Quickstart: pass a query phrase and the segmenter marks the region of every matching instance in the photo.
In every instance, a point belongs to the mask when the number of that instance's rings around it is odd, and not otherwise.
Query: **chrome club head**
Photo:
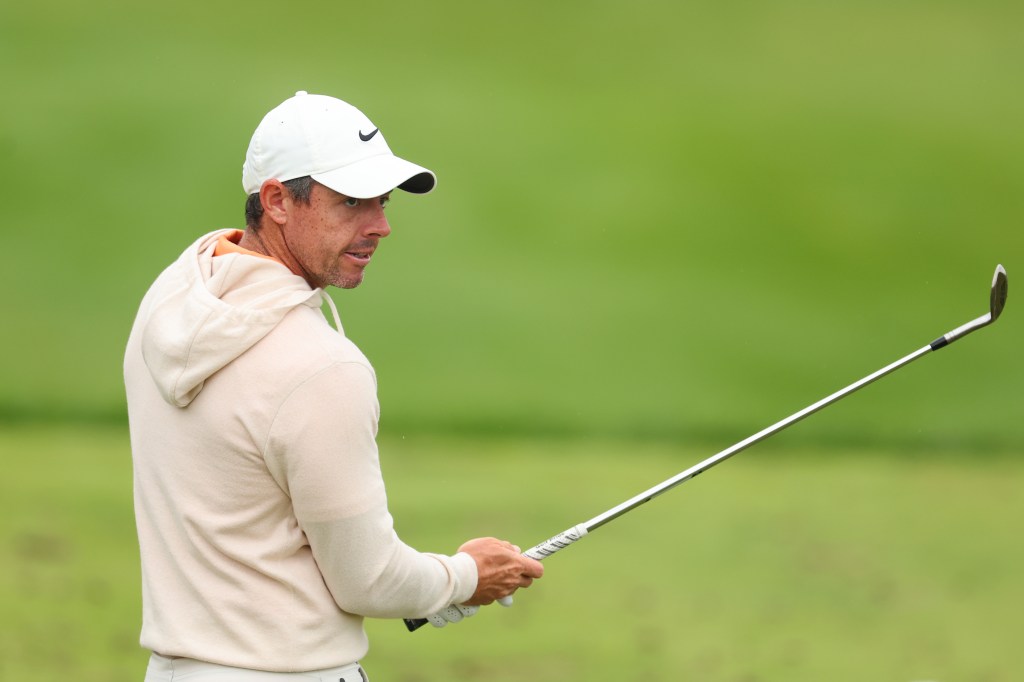
[[[930,344],[931,350],[937,350],[970,333],[994,322],[1000,315],[1005,305],[1008,289],[1008,282],[1006,270],[1001,265],[997,265],[993,278],[990,296],[990,310],[985,314],[940,337]]]
[[[1008,292],[1008,281],[1006,271],[1002,265],[997,265],[993,278],[990,302],[990,308],[991,322],[994,322],[999,316],[1004,308]]]

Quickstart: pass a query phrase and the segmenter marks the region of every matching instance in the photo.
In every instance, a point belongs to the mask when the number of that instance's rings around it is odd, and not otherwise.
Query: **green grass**
[[[546,563],[547,575],[506,610],[493,606],[461,625],[409,634],[398,621],[371,621],[372,650],[365,662],[373,679],[412,682],[443,678],[492,680],[679,679],[731,682],[742,680],[1015,680],[1019,673],[1014,652],[1022,622],[1024,551],[1019,540],[1024,501],[1019,493],[1024,467],[1019,457],[973,458],[974,452],[940,455],[858,450],[791,448],[781,435],[601,529]],[[74,678],[87,682],[140,680],[147,655],[136,646],[140,607],[127,435],[121,428],[6,428],[0,435],[3,459],[19,462],[0,483],[0,544],[7,559],[0,569],[1,677],[29,682]],[[385,435],[382,446],[392,508],[402,538],[425,550],[450,551],[471,535],[496,534],[527,546],[604,510],[703,458],[718,448],[614,442],[500,441]]]
[[[84,680],[138,680],[143,676],[145,656],[139,653],[140,583],[132,504],[131,462],[126,429],[54,427],[37,429],[5,428],[0,432],[0,452],[8,470],[0,485],[0,547],[5,560],[0,565],[0,614],[4,635],[0,641],[0,678],[48,682],[71,676]]]

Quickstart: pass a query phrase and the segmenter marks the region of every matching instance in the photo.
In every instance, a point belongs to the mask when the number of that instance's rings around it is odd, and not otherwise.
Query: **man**
[[[383,208],[395,188],[419,195],[434,189],[434,173],[394,156],[379,129],[357,109],[337,99],[300,92],[268,113],[253,134],[243,168],[247,230],[221,230],[201,237],[159,276],[142,301],[128,344],[124,366],[134,468],[136,513],[143,577],[142,646],[153,650],[146,681],[167,680],[198,672],[219,680],[265,680],[295,677],[354,682],[367,679],[358,662],[368,648],[362,617],[419,617],[446,611],[454,621],[473,607],[504,598],[542,575],[542,567],[509,543],[492,538],[471,539],[450,556],[421,553],[404,544],[393,531],[375,445],[378,414],[375,375],[366,357],[345,337],[336,310],[322,287],[356,288],[381,241],[391,233]],[[331,306],[335,329],[320,312],[323,300]]]

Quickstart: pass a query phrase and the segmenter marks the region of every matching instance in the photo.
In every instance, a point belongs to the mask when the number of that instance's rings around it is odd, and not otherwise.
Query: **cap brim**
[[[433,190],[436,184],[436,176],[429,170],[390,154],[384,154],[364,159],[334,170],[310,175],[314,180],[343,195],[360,199],[372,198],[386,194],[397,188],[416,194],[426,194]]]

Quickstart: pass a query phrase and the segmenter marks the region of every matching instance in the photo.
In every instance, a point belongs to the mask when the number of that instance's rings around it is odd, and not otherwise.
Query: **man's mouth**
[[[346,256],[360,264],[366,265],[370,262],[373,252],[372,250],[367,250],[365,251],[349,251],[345,252]]]

